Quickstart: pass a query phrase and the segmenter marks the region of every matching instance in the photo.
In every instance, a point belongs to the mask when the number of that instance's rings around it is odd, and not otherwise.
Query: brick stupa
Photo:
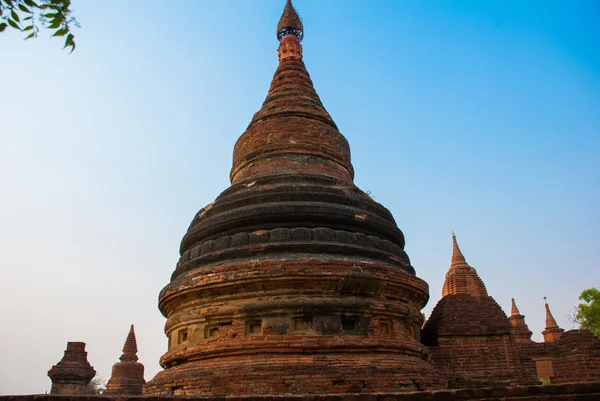
[[[143,386],[145,384],[144,375],[144,365],[138,362],[137,354],[138,350],[135,333],[133,324],[131,325],[130,330],[126,339],[119,362],[115,363],[112,368],[112,374],[107,384],[107,388],[104,394],[141,395]]]
[[[494,299],[488,295],[485,285],[474,268],[468,264],[457,243],[456,236],[452,234],[453,249],[450,267],[446,275],[441,299],[433,310],[422,331],[422,341],[431,351],[431,359],[434,366],[448,378],[449,387],[458,388],[532,384],[536,383],[535,366],[530,358],[521,358],[517,344],[511,333],[511,326],[506,315]]]
[[[68,342],[62,359],[48,371],[48,375],[52,381],[51,394],[66,395],[84,395],[89,393],[89,385],[96,373],[88,361],[84,342]]]
[[[564,332],[564,329],[560,328],[557,323],[551,312],[548,304],[544,296],[546,317],[545,321],[546,325],[545,329],[542,333],[545,342],[553,342],[557,341],[561,337]]]
[[[509,316],[509,320],[511,327],[512,334],[515,339],[518,343],[523,343],[527,344],[532,343],[531,337],[532,333],[525,322],[525,317],[520,312],[513,297],[511,300],[511,315]]]
[[[277,30],[279,63],[265,101],[235,145],[229,187],[216,200],[197,213],[181,243],[179,261],[169,283],[159,295],[159,308],[167,319],[165,332],[169,339],[169,348],[159,361],[164,368],[143,388],[146,395],[258,395],[399,392],[443,388],[446,383],[426,360],[425,350],[418,337],[424,320],[420,311],[428,300],[428,285],[416,275],[404,250],[405,241],[390,212],[354,185],[349,145],[319,99],[302,59],[303,24],[288,0]]]

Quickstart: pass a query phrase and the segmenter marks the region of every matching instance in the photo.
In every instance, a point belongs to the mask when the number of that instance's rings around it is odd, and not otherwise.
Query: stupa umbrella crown
[[[298,14],[292,4],[292,0],[287,0],[283,13],[277,26],[277,37],[280,41],[286,36],[291,34],[297,37],[299,41],[302,41],[304,35],[302,22]]]

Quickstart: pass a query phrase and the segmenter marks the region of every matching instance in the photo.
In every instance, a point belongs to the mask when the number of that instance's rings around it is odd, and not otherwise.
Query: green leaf
[[[34,17],[30,16],[28,17],[27,17],[22,20],[26,21],[24,20],[30,20]]]
[[[61,25],[61,21],[52,21],[48,27],[50,29],[56,29],[60,27]]]
[[[66,35],[69,31],[69,29],[67,28],[57,30],[52,36],[54,37],[57,36],[62,36]]]
[[[65,47],[64,45],[63,49],[69,46],[71,46],[71,49],[70,53],[72,53],[74,51],[76,46],[74,41],[73,40],[74,36],[71,34],[69,34],[65,42]]]
[[[32,0],[24,0],[24,3],[30,7],[35,8],[39,8],[39,6]]]
[[[18,24],[14,21],[10,19],[8,19],[8,24],[12,27],[16,29],[21,30],[21,29]]]
[[[33,12],[24,5],[23,4],[19,4],[18,7],[21,11],[28,13],[32,13]]]
[[[7,25],[6,23],[0,23],[0,32],[2,32],[6,29]]]
[[[20,22],[20,20],[18,14],[13,10],[11,10],[11,15],[12,19],[16,21],[16,22]]]
[[[59,13],[49,13],[45,14],[42,14],[42,16],[46,18],[51,19],[55,18],[58,14]]]
[[[67,35],[65,42],[65,47],[70,46],[74,46],[74,40],[73,42],[74,36],[74,35],[70,33],[71,34]]]
[[[35,37],[35,33],[33,32],[29,34],[24,40],[27,40],[32,38]]]
[[[33,30],[34,26],[33,28],[33,25],[31,25],[26,27],[22,30],[25,31]]]

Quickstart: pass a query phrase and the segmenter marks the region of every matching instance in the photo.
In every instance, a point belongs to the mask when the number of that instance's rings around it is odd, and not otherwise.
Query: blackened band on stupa
[[[404,238],[389,211],[354,185],[349,145],[319,99],[302,59],[303,26],[289,0],[277,29],[279,63],[265,101],[235,145],[230,187],[195,216],[181,243],[181,256],[169,284],[160,292],[159,307],[166,318],[165,332],[169,339],[169,348],[160,361],[164,369],[143,388],[147,395],[202,395],[311,394],[365,392],[397,392],[443,388],[446,384],[428,361],[419,339],[423,318],[420,311],[428,299],[428,285],[417,277],[404,250]]]

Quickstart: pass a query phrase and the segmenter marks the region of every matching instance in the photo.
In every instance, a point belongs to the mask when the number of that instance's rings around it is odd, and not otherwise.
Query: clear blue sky
[[[130,324],[135,324],[147,381],[158,371],[158,360],[168,345],[156,299],[161,288],[167,284],[178,258],[179,243],[195,213],[227,187],[233,145],[263,101],[277,64],[275,28],[285,0],[221,1],[72,1],[82,27],[75,32],[78,49],[70,55],[45,32],[35,41],[23,42],[21,33],[0,34],[0,74],[3,84],[0,105],[0,321],[4,322],[0,337],[0,393],[43,393],[51,387],[45,372],[62,357],[67,340],[86,341],[90,362],[104,379],[109,379],[111,365],[117,361]],[[537,341],[544,326],[543,296],[547,296],[552,310],[562,328],[573,328],[567,317],[583,288],[600,285],[600,23],[600,3],[593,1],[417,1],[295,0],[305,26],[304,59],[322,101],[351,145],[357,184],[392,211],[407,240],[406,249],[419,276],[430,284],[431,299],[424,311],[427,315],[439,299],[451,252],[451,230],[455,231],[468,262],[476,267],[489,292],[507,312],[514,296]]]

